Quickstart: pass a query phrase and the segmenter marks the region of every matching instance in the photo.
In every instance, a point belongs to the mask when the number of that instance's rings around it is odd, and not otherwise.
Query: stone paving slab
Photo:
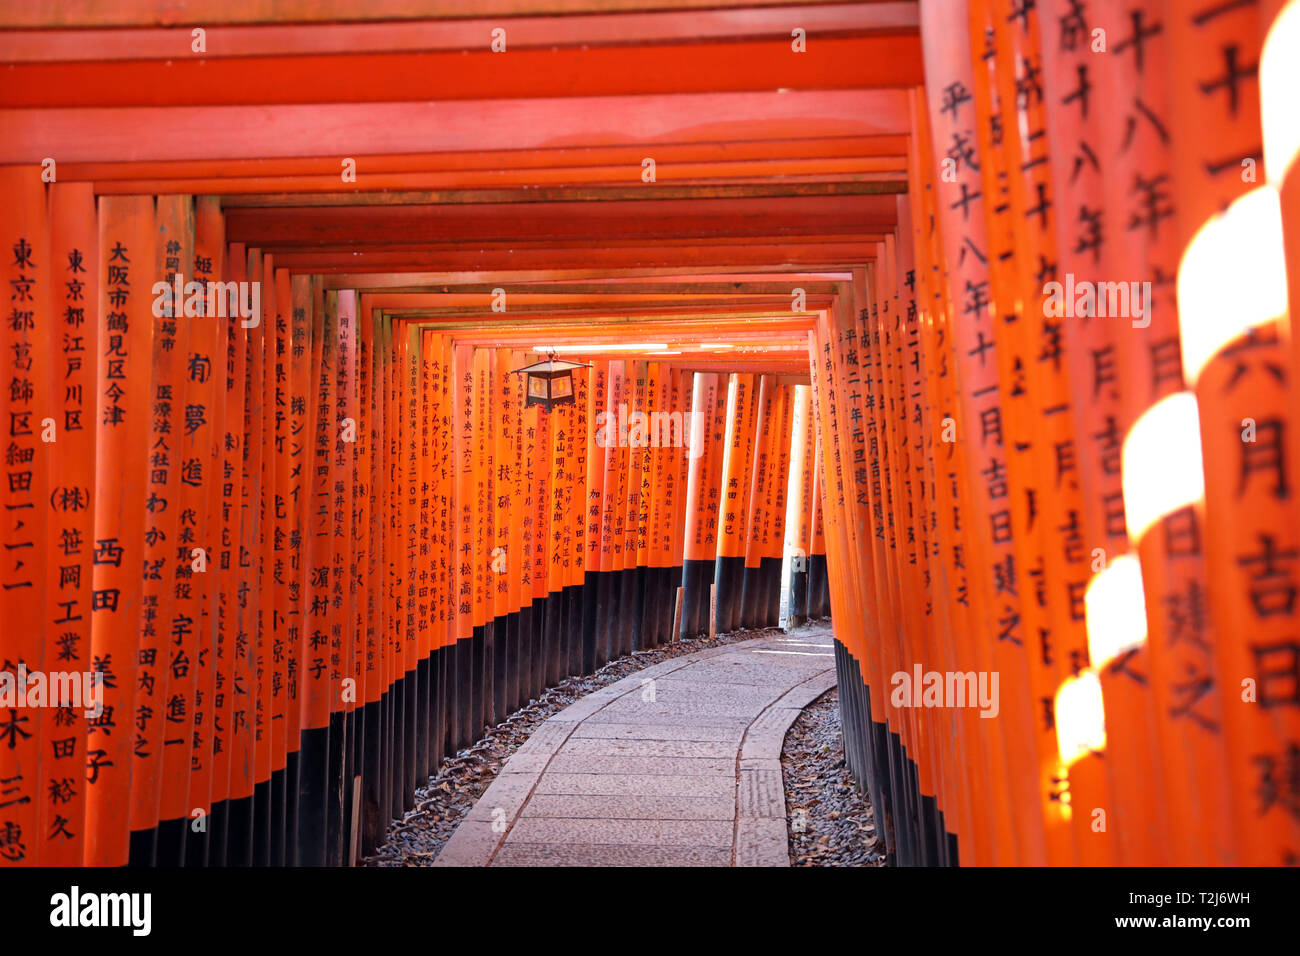
[[[724,795],[734,798],[735,778],[722,775],[693,775],[685,776],[661,774],[648,775],[582,774],[549,773],[540,778],[533,793],[542,794],[611,795],[656,795],[711,796]]]
[[[784,734],[801,709],[835,683],[831,628],[818,624],[787,635],[774,634],[662,662],[590,694],[544,722],[507,763],[442,850],[435,864],[460,866],[789,866],[780,754]],[[652,679],[654,700],[645,700]]]
[[[630,701],[625,698],[607,707],[603,713],[604,718],[626,722],[630,720],[643,720],[647,722],[672,722],[726,718],[742,721],[744,727],[767,706],[763,702],[741,703],[719,703],[711,702],[696,695],[689,695],[685,699],[671,700],[661,698],[655,702]]]
[[[434,866],[486,866],[500,843],[503,835],[493,822],[476,819],[466,819],[461,823],[433,862]]]
[[[583,721],[585,725],[604,723],[625,724],[630,722],[651,725],[679,726],[690,728],[727,728],[743,731],[752,720],[752,716],[736,714],[701,713],[697,710],[693,711],[675,710],[665,706],[653,711],[640,713],[627,710],[615,711],[610,707]]]
[[[546,721],[535,729],[528,739],[516,752],[514,756],[538,754],[551,755],[558,751],[572,732],[573,725]]]
[[[535,793],[521,812],[523,816],[591,818],[600,819],[615,817],[621,819],[700,820],[733,820],[737,810],[736,803],[728,789],[718,796],[652,795],[619,794],[615,795],[583,795]]]
[[[553,757],[547,768],[548,773],[615,775],[641,774],[650,775],[729,775],[734,777],[735,758],[651,757],[569,755],[561,753]]]
[[[833,652],[802,649],[797,649],[787,646],[753,649],[752,654],[783,656],[794,658],[819,658],[824,659],[829,658],[833,660],[834,656]]]
[[[731,847],[654,847],[627,845],[567,844],[569,845],[510,843],[502,846],[493,861],[493,866],[511,866],[638,867],[642,866],[663,867],[695,866],[725,867],[731,864],[732,852]]]
[[[780,759],[785,733],[801,711],[796,709],[773,706],[765,711],[747,729],[740,755],[742,761],[754,758]]]
[[[589,843],[604,845],[687,846],[713,846],[728,847],[732,846],[734,826],[731,820],[580,819],[524,816],[511,828],[505,842],[558,844]]]
[[[735,748],[733,741],[675,741],[619,739],[592,737],[575,738],[570,737],[559,752],[563,756],[677,757],[698,758],[734,758]]]
[[[792,708],[798,710],[802,710],[827,691],[836,685],[836,678],[833,670],[828,672],[824,672],[791,689],[776,702],[775,706],[781,708]]]
[[[631,704],[650,703],[686,704],[713,708],[718,706],[729,707],[735,706],[749,708],[756,706],[761,709],[779,697],[789,684],[747,685],[735,685],[716,680],[693,680],[689,670],[682,670],[680,678],[672,674],[656,682],[655,701],[642,700],[640,696],[622,698],[610,707],[617,709]]]
[[[777,819],[742,819],[738,821],[735,834],[734,865],[738,867],[770,867],[789,866],[788,843],[786,821],[784,817]]]
[[[500,772],[500,774],[539,774],[545,769],[552,758],[552,754],[544,752],[515,753]]]
[[[789,675],[785,673],[775,673],[768,662],[759,661],[755,663],[732,661],[727,658],[699,663],[664,676],[658,680],[673,685],[686,682],[700,682],[708,684],[724,684],[735,687],[765,688],[770,687],[785,688],[789,686]],[[812,667],[808,669],[809,675],[817,673],[820,668]]]
[[[575,728],[570,739],[591,738],[666,741],[715,741],[738,745],[744,736],[744,728],[710,727],[686,725],[601,723],[593,719],[584,722]]]
[[[785,811],[782,773],[778,768],[748,769],[740,771],[738,784],[736,813],[739,818],[771,819],[784,820]]]
[[[536,782],[528,774],[500,774],[488,787],[468,813],[467,819],[491,823],[500,811],[504,811],[507,819],[518,815],[525,805],[533,791]]]

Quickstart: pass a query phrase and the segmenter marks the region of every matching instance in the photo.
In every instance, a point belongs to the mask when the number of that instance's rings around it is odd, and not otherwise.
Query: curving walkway
[[[805,706],[836,683],[830,625],[821,624],[716,648],[657,664],[593,693],[547,720],[507,763],[442,850],[434,865],[649,866],[788,866],[787,837],[780,757],[784,733]]]

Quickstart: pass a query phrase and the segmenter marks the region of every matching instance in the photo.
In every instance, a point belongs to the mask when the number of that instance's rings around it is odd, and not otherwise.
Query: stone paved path
[[[538,865],[788,866],[787,837],[780,756],[784,734],[801,709],[836,683],[830,625],[823,624],[711,649],[657,664],[591,694],[547,720],[511,758],[444,847],[435,866]]]

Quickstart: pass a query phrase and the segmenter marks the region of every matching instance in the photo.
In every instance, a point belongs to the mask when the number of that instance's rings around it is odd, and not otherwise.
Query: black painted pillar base
[[[390,818],[401,818],[405,808],[404,782],[408,779],[405,765],[407,752],[407,737],[409,730],[406,717],[407,709],[407,698],[411,693],[404,674],[395,680],[390,691],[392,699],[390,748],[388,777],[390,781]],[[332,800],[334,787],[342,783],[331,778],[330,783]],[[333,714],[331,716],[331,731],[334,732]]]
[[[380,763],[380,725],[382,710],[379,700],[365,704],[363,711],[363,753],[361,765],[362,784],[360,833],[361,855],[368,855],[378,846],[385,833],[387,817],[381,810],[379,781],[381,772]],[[301,848],[297,851],[301,857]]]
[[[506,615],[503,620],[506,647],[503,698],[506,716],[514,712],[520,707],[520,678],[521,652],[519,632],[520,612],[516,610]]]
[[[300,864],[306,866],[323,866],[327,864],[326,843],[327,824],[328,758],[330,735],[328,727],[303,730],[300,734],[298,790],[299,794],[298,829],[298,849]],[[388,807],[383,807],[384,819],[388,817]],[[232,812],[231,819],[233,837],[234,816]]]
[[[676,639],[691,638],[708,632],[708,618],[710,599],[710,592],[714,579],[715,562],[711,560],[683,560],[681,578],[683,590],[683,599],[681,621]]]
[[[473,690],[475,646],[474,630],[471,626],[470,635],[457,640],[456,705],[457,724],[456,751],[461,751],[473,741],[473,713],[474,697]]]
[[[808,556],[808,595],[809,607],[808,616],[818,618],[827,617],[830,613],[830,608],[826,562],[826,556],[822,554],[814,554]]]
[[[270,867],[271,859],[270,847],[271,841],[271,791],[270,780],[257,782],[254,791],[254,825],[253,866]]]
[[[734,630],[740,625],[740,594],[743,581],[744,557],[731,557],[717,556],[715,563],[714,579],[716,586],[716,630],[719,634]]]
[[[253,815],[254,797],[250,796],[227,801],[228,811],[228,821],[226,851],[226,865],[234,867],[248,867],[253,865]],[[324,826],[319,833],[324,837]]]
[[[628,570],[631,578],[630,629],[630,638],[629,651],[640,650],[646,648],[643,617],[645,606],[645,594],[647,575],[647,569],[641,565]]]
[[[530,697],[535,700],[546,686],[546,665],[545,626],[547,611],[548,597],[534,597],[532,604],[532,683]]]
[[[346,715],[342,712],[331,712],[329,717],[330,741],[328,756],[326,843],[327,865],[340,867],[343,863],[343,843],[345,830],[344,775],[344,750],[347,745],[346,730]],[[394,816],[401,816],[405,796],[399,785],[394,791]],[[405,779],[403,775],[399,775],[398,781]]]
[[[290,738],[287,742],[292,749],[286,755],[286,764],[284,772],[284,782],[286,798],[284,822],[285,842],[285,866],[299,866],[299,856],[297,843],[298,835],[299,790],[299,761],[298,740]],[[202,855],[205,861],[208,857],[212,840],[211,822],[209,818],[208,832],[195,835],[191,827],[190,842]],[[194,854],[187,850],[187,859]]]
[[[614,657],[611,643],[611,633],[615,595],[614,583],[617,576],[611,571],[597,571],[596,576],[596,601],[594,630],[595,652],[595,665],[597,670]]]
[[[596,571],[584,571],[584,583],[581,587],[582,619],[581,660],[581,672],[585,674],[593,673],[598,668],[597,623],[597,603],[600,573]]]
[[[430,776],[435,775],[445,756],[446,720],[445,699],[444,648],[440,647],[432,649],[429,657],[430,699],[431,719],[429,763],[426,774]],[[366,721],[370,720],[369,713]]]
[[[496,725],[497,720],[497,691],[496,686],[498,678],[497,661],[499,637],[496,626],[496,617],[486,621],[483,628],[484,685],[483,690],[483,723],[478,735],[480,740],[486,728]]]
[[[209,817],[209,834],[207,843],[208,861],[207,866],[222,867],[226,865],[226,850],[229,815],[227,801],[223,800],[213,804]]]
[[[745,564],[741,573],[740,600],[740,626],[747,629],[759,627],[759,619],[758,610],[760,603],[760,595],[762,591],[761,570],[759,566],[752,566]]]
[[[516,710],[528,703],[533,698],[533,648],[532,644],[533,624],[533,606],[531,600],[517,612],[517,639],[519,650]]]
[[[552,687],[559,683],[561,675],[563,608],[563,591],[549,591],[546,600],[546,608],[544,632],[545,652],[545,687]]]
[[[777,627],[780,623],[780,610],[782,586],[783,582],[781,577],[782,561],[781,557],[764,557],[760,563],[760,579],[762,583],[761,600],[765,600],[765,606],[761,606],[759,617],[761,627]]]
[[[402,774],[396,778],[406,782],[401,802],[402,811],[397,816],[414,807],[415,803],[414,791],[420,779],[418,743],[418,697],[420,690],[417,666],[406,672],[403,679],[404,687],[404,718],[405,730],[403,739],[404,747]],[[345,804],[351,801],[352,778],[348,776],[343,782],[343,799]],[[348,838],[346,833],[344,847]],[[349,733],[351,728],[349,719]]]
[[[652,566],[639,567],[641,586],[638,590],[638,601],[637,616],[640,623],[640,647],[649,649],[657,646],[657,616],[659,605],[658,586],[659,580],[658,576],[660,569]]]
[[[429,657],[417,658],[414,675],[416,714],[414,759],[412,769],[417,786],[422,786],[428,771],[432,726],[432,701],[429,693],[430,689]],[[361,752],[359,748],[362,734],[354,727],[353,774],[358,774],[361,763]],[[352,719],[359,727],[364,718],[363,710],[353,710]],[[351,799],[352,783],[348,782],[347,788],[349,803]]]
[[[474,626],[471,641],[472,667],[470,689],[471,707],[466,746],[470,745],[480,739],[485,723],[485,695],[487,675],[486,644],[484,625]]]
[[[583,651],[583,614],[582,585],[568,585],[564,588],[565,620],[564,628],[565,664],[565,677],[582,674]]]
[[[619,571],[620,581],[619,597],[616,614],[619,637],[617,656],[625,656],[636,648],[635,640],[637,636],[634,617],[637,601],[637,569],[632,567]]]
[[[270,831],[269,866],[285,866],[288,855],[285,824],[287,808],[286,770],[282,768],[272,772],[269,788],[270,794],[269,825]],[[195,835],[191,831],[186,838],[188,842],[192,842]],[[187,845],[183,853],[188,858],[190,850]]]
[[[806,569],[806,559],[804,559],[805,569],[801,571],[792,569],[790,577],[790,600],[789,604],[790,626],[795,627],[801,625],[808,616],[808,573]]]
[[[683,625],[679,622],[674,630],[674,616],[676,612],[677,589],[683,585],[685,571],[683,565],[677,565],[666,568],[665,592],[668,596],[669,604],[666,613],[666,625],[664,631],[664,641],[669,643],[679,640]],[[683,593],[682,620],[685,620],[685,596]]]

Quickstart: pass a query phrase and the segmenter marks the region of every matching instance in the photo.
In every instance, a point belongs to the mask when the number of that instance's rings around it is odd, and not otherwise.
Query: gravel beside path
[[[805,709],[786,734],[781,761],[785,792],[791,866],[885,866],[884,846],[877,843],[873,812],[865,796],[858,791],[845,763],[836,688],[829,690]]]

